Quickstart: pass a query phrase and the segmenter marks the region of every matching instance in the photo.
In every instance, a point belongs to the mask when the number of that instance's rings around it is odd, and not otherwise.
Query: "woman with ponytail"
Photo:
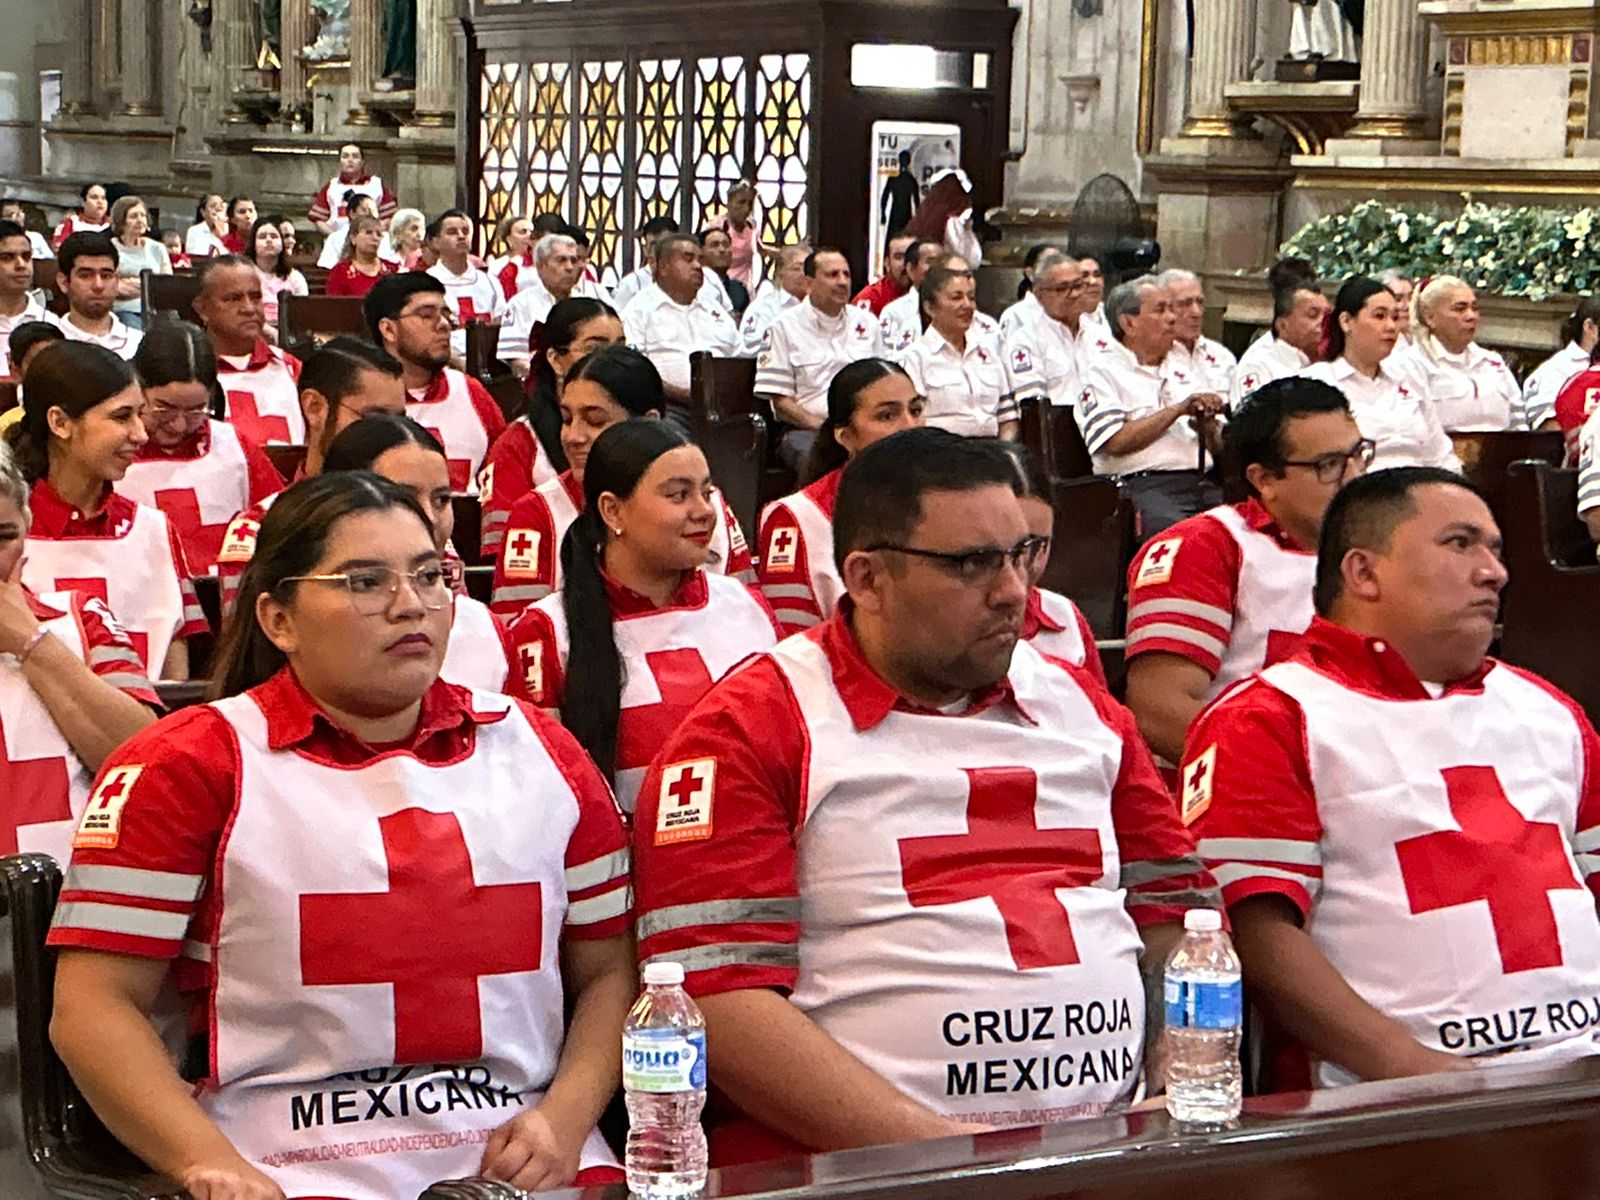
[[[480,602],[461,592],[461,563],[449,548],[455,520],[448,463],[443,447],[432,433],[404,414],[375,413],[351,423],[330,444],[323,471],[370,471],[407,489],[430,520],[435,543],[455,586],[448,649],[440,674],[449,683],[498,692],[505,691],[513,660],[503,624]]]
[[[677,427],[661,421],[623,421],[602,432],[589,452],[583,482],[585,507],[566,532],[560,548],[563,589],[528,608],[511,625],[511,637],[524,668],[521,694],[544,708],[553,709],[609,779],[625,812],[633,812],[643,771],[681,719],[715,681],[749,655],[772,647],[781,635],[767,604],[746,584],[706,570],[721,511],[703,453]]]
[[[1461,467],[1428,396],[1391,359],[1403,316],[1400,304],[1388,287],[1371,277],[1354,276],[1346,280],[1338,292],[1331,314],[1329,360],[1314,364],[1300,374],[1334,386],[1346,396],[1362,436],[1376,443],[1376,455],[1369,470],[1418,465],[1461,471]]]
[[[558,400],[561,419],[560,445],[569,465],[566,471],[518,499],[510,510],[497,557],[491,609],[508,619],[517,615],[523,608],[559,589],[564,569],[559,554],[562,537],[585,506],[584,476],[586,460],[597,438],[614,424],[632,419],[660,419],[666,411],[666,398],[658,370],[644,355],[625,345],[606,345],[577,361],[567,374]],[[710,543],[710,570],[753,579],[750,555],[742,531],[720,492],[712,488],[718,517]]]
[[[436,1180],[485,1175],[529,1192],[622,1179],[595,1123],[621,1081],[615,1040],[635,991],[625,833],[608,790],[571,735],[529,705],[441,680],[453,597],[432,524],[407,489],[367,472],[328,472],[291,487],[267,513],[222,650],[212,703],[183,710],[139,734],[109,758],[76,841],[50,939],[58,953],[52,1035],[91,1108],[130,1149],[187,1195],[279,1200],[288,1195],[377,1200],[418,1194]],[[382,1133],[407,1151],[361,1157],[336,1153],[348,1132],[329,1122],[281,1118],[355,1076],[390,1086]],[[195,1039],[174,1061],[152,1016],[169,983],[188,1007]],[[470,1081],[473,1104],[442,1103]]]
[[[523,410],[492,445],[481,473],[482,549],[484,556],[498,555],[511,507],[525,495],[569,468],[560,442],[562,419],[558,401],[567,375],[577,362],[602,346],[623,344],[624,331],[615,309],[601,300],[573,297],[554,304],[541,327],[535,327],[527,400]]]
[[[802,490],[767,505],[760,518],[759,582],[785,633],[799,632],[830,617],[844,589],[833,560],[832,512],[844,466],[855,454],[891,434],[923,424],[924,402],[903,367],[882,358],[868,358],[848,364],[835,375],[828,392],[828,414],[817,435],[803,474],[808,483]]]
[[[1513,409],[1520,402],[1516,378],[1500,356],[1483,349],[1476,341],[1480,318],[1477,296],[1471,286],[1455,276],[1441,274],[1415,289],[1411,303],[1412,345],[1394,353],[1394,364],[1431,402],[1445,432],[1500,431],[1511,427]]]
[[[1513,420],[1513,428],[1535,430],[1560,428],[1554,407],[1560,394],[1578,376],[1591,368],[1596,350],[1600,345],[1600,294],[1582,297],[1563,323],[1560,334],[1562,348],[1532,371],[1525,382]],[[1588,386],[1600,387],[1600,372],[1590,380]]]
[[[38,593],[69,587],[101,598],[133,636],[144,669],[152,678],[186,679],[191,668],[185,639],[208,632],[180,540],[165,514],[113,491],[149,439],[141,416],[144,400],[131,365],[103,347],[74,342],[46,345],[30,363],[23,382],[23,416],[5,435],[31,489],[29,503],[33,518],[20,580]]]

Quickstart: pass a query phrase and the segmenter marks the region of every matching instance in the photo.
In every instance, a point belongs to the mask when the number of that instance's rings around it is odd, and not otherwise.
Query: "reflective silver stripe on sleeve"
[[[582,925],[595,924],[616,918],[626,913],[631,905],[631,889],[626,886],[621,886],[591,898],[569,903],[566,920],[566,925]]]
[[[1321,880],[1301,873],[1250,863],[1230,863],[1212,869],[1212,874],[1218,885],[1224,888],[1233,883],[1252,878],[1273,878],[1291,881],[1307,889],[1313,896],[1320,890]]]
[[[91,665],[98,666],[111,663],[130,663],[142,669],[143,661],[134,649],[114,646],[92,648],[89,658]]]
[[[1586,879],[1600,869],[1600,854],[1590,853],[1580,853],[1575,856],[1579,868],[1584,878]]]
[[[68,868],[63,883],[63,891],[93,891],[167,901],[193,903],[198,897],[204,881],[203,876],[119,866],[75,864]]]
[[[1178,598],[1148,600],[1133,606],[1128,610],[1127,621],[1129,626],[1144,617],[1162,614],[1189,616],[1204,620],[1225,630],[1231,630],[1234,623],[1234,615],[1229,611],[1216,606]]]
[[[568,867],[565,872],[566,887],[569,892],[581,891],[613,880],[628,874],[631,858],[629,850],[621,849],[587,862]]]
[[[529,604],[544,598],[550,594],[552,589],[548,586],[540,585],[506,586],[493,590],[491,604],[503,604],[514,603]]]
[[[1198,856],[1187,855],[1174,858],[1127,862],[1123,864],[1119,884],[1126,889],[1136,887],[1159,880],[1200,873],[1205,869]]]
[[[185,939],[182,944],[182,956],[197,961],[208,963],[212,961],[212,947],[207,943],[194,939]]]
[[[104,682],[123,692],[138,691],[149,692],[154,690],[153,685],[146,674],[133,672],[112,672],[98,677]]]
[[[1589,852],[1600,851],[1600,826],[1596,826],[1578,832],[1573,840],[1573,846],[1576,851],[1583,852]]]
[[[174,941],[182,938],[190,919],[189,914],[161,912],[139,908],[87,901],[58,904],[52,921],[55,928],[90,930],[97,932]]]
[[[1201,857],[1210,860],[1236,860],[1263,861],[1318,866],[1322,860],[1318,843],[1291,839],[1263,839],[1219,837],[1200,839],[1197,849]]]
[[[1220,639],[1185,626],[1160,622],[1130,629],[1126,643],[1129,650],[1146,641],[1159,639],[1183,642],[1206,652],[1220,660],[1226,649],[1226,644]]]
[[[813,593],[810,587],[805,585],[769,584],[761,586],[763,594],[769,601],[776,601],[781,599],[814,600]]]
[[[1125,907],[1150,906],[1174,906],[1222,909],[1223,899],[1220,887],[1155,893],[1127,892],[1124,902]]]
[[[799,897],[774,897],[742,900],[725,900],[691,903],[664,907],[642,915],[638,918],[637,937],[642,940],[662,933],[697,927],[743,923],[774,923],[799,921],[801,911]]]
[[[737,966],[774,967],[786,969],[797,969],[799,964],[798,945],[786,943],[728,943],[695,947],[653,956],[645,961],[645,965],[655,962],[678,962],[687,973]]]
[[[774,607],[774,615],[781,625],[787,628],[801,629],[810,628],[820,623],[821,617],[815,612]]]

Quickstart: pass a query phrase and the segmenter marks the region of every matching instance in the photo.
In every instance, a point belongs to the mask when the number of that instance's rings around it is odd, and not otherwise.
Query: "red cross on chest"
[[[158,508],[167,516],[182,542],[191,572],[198,574],[207,573],[218,559],[229,523],[225,521],[214,524],[207,524],[201,511],[196,492],[191,488],[157,489],[154,497]]]
[[[688,712],[714,684],[699,651],[692,649],[676,649],[646,654],[646,662],[662,699],[653,705],[624,708],[619,720],[617,767],[621,770],[645,767],[680,724]]]
[[[1019,970],[1067,965],[1080,961],[1068,913],[1056,895],[1056,889],[1091,885],[1105,872],[1099,832],[1085,828],[1040,828],[1037,819],[1038,780],[1033,770],[1019,767],[969,769],[968,831],[963,834],[900,838],[899,848],[904,886],[913,908],[923,908],[992,897],[1003,920],[1011,956]]]
[[[543,948],[542,889],[540,883],[477,885],[472,860],[457,816],[412,808],[379,820],[390,888],[385,892],[310,894],[300,896],[301,971],[304,985],[387,984],[394,994],[395,1063],[474,1061],[484,1055],[479,977],[540,969]]]
[[[473,465],[472,460],[448,457],[449,444],[441,430],[419,421],[427,431],[435,436],[447,452],[447,464],[452,491],[461,495],[469,490],[473,474]]]
[[[259,443],[289,444],[292,440],[288,420],[282,416],[261,414],[255,394],[248,391],[228,390],[226,395],[228,420],[235,428]]]
[[[1395,847],[1411,911],[1417,915],[1485,900],[1505,974],[1564,964],[1560,937],[1548,891],[1582,889],[1568,861],[1563,834],[1556,824],[1530,821],[1511,804],[1493,767],[1463,766],[1442,770],[1451,812],[1461,829],[1425,834],[1398,842]]]
[[[4,815],[0,819],[0,856],[16,854],[19,850],[18,831],[21,827],[71,819],[69,776],[65,757],[12,759],[7,748],[3,721],[0,721],[0,797],[4,804]]]

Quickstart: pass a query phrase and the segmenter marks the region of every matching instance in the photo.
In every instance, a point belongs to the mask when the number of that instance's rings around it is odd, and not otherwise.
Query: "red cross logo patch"
[[[1181,819],[1186,826],[1197,820],[1209,807],[1212,802],[1217,746],[1213,744],[1185,767],[1182,774]]]
[[[120,839],[120,822],[123,809],[134,785],[144,770],[143,764],[121,766],[108,771],[95,788],[83,815],[73,844],[74,848],[97,849],[115,849]]]
[[[508,575],[529,576],[537,573],[541,533],[537,530],[523,528],[510,531],[506,538],[505,571]]]
[[[708,839],[712,836],[713,807],[716,765],[716,759],[704,758],[671,764],[661,771],[655,842],[657,846]]]

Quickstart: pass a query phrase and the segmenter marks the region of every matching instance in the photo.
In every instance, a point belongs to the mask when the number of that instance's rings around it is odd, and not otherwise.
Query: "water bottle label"
[[[654,1093],[677,1093],[706,1088],[705,1035],[701,1029],[684,1032],[668,1029],[626,1031],[623,1036],[623,1085],[628,1091]]]
[[[1188,980],[1168,975],[1164,987],[1167,1026],[1173,1028],[1234,1029],[1242,1027],[1242,983],[1238,980],[1223,982]]]

